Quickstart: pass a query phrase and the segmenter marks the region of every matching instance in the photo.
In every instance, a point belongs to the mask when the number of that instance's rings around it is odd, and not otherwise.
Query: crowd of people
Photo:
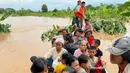
[[[74,35],[69,33],[67,33],[69,32],[65,29],[59,31],[59,36],[55,37],[54,38],[52,41],[52,49],[49,50],[42,58],[40,57],[33,56],[30,58],[32,63],[33,63],[31,67],[31,72],[34,73],[107,73],[106,69],[105,68],[106,62],[102,61],[101,59],[103,55],[103,53],[99,47],[101,43],[101,41],[100,40],[95,38],[93,35],[91,30],[85,31],[84,31],[81,29],[77,29],[74,33]],[[111,47],[110,45],[108,49],[107,49],[110,53],[110,59],[111,63],[116,64],[118,65],[119,69],[119,73],[130,73],[130,37],[122,37],[115,40],[115,41]]]
[[[106,69],[105,68],[106,62],[105,62],[101,59],[103,55],[103,53],[99,47],[101,43],[100,39],[96,39],[93,34],[93,29],[91,23],[90,24],[89,20],[85,19],[84,13],[86,10],[84,6],[85,6],[85,2],[78,1],[78,5],[76,7],[74,11],[74,16],[72,24],[74,25],[77,24],[74,32],[73,33],[69,33],[67,29],[65,29],[59,30],[59,35],[53,38],[51,44],[52,42],[52,49],[49,50],[42,58],[34,56],[33,56],[30,58],[32,63],[31,72],[34,73],[107,73]],[[130,73],[130,37],[121,37],[114,42],[112,46],[108,48],[108,50],[110,53],[111,54],[110,57],[111,62],[118,65],[119,67],[119,73]],[[85,26],[82,30],[83,18],[85,21]]]
[[[59,35],[53,38],[52,41],[52,49],[51,49],[45,54],[43,58],[37,58],[33,56],[31,59],[31,61],[35,64],[33,61],[35,59],[37,59],[42,60],[37,62],[39,66],[41,61],[43,65],[44,63],[45,65],[46,66],[43,66],[45,70],[46,72],[46,68],[48,68],[48,71],[50,71],[45,73],[107,73],[105,72],[105,68],[104,66],[105,64],[106,63],[101,60],[101,56],[103,56],[103,52],[99,49],[101,42],[100,40],[95,38],[91,29],[83,30],[79,28],[78,28],[73,32],[75,33],[68,33],[68,30],[66,29],[59,30]],[[33,70],[31,70],[33,73],[34,73]],[[45,63],[44,61],[46,61],[46,64]],[[30,68],[32,69],[34,68]]]

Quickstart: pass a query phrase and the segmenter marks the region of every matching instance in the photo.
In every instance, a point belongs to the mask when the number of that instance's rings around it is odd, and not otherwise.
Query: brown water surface
[[[47,41],[43,42],[41,40],[41,34],[45,31],[52,27],[53,24],[57,24],[61,25],[65,24],[69,24],[71,23],[70,19],[57,18],[53,18],[35,17],[30,16],[28,17],[10,17],[8,18],[4,21],[1,23],[8,23],[12,25],[11,30],[12,32],[9,34],[1,34],[0,37],[0,73],[30,73],[30,65],[31,67],[30,57],[35,55],[36,56],[43,56],[50,48],[51,50],[51,43]],[[103,34],[95,33],[95,36],[101,39],[103,39],[100,47],[103,51],[104,55],[103,59],[107,62],[107,66],[106,66],[109,73],[117,73],[118,68],[117,67],[116,65],[112,65],[109,60],[109,52],[105,51],[105,50],[110,42],[111,42],[111,40],[117,37],[118,37],[118,35],[114,36],[114,35],[112,36]],[[100,35],[101,37],[98,36]]]

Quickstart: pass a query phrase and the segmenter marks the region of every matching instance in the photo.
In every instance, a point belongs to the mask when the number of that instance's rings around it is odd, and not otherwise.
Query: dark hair
[[[65,67],[67,68],[64,68],[62,72],[65,71],[69,72],[70,73],[76,73],[74,69],[75,68],[73,68],[69,66]]]
[[[87,49],[90,50],[96,50],[96,48],[97,47],[91,46]]]
[[[65,71],[69,72],[70,73],[76,73],[74,69],[75,68],[73,68],[69,66],[65,67],[67,68],[64,68],[62,72]]]
[[[78,29],[78,32],[83,33],[84,31],[82,29]]]
[[[122,56],[124,61],[126,61],[124,60],[128,61],[129,64],[130,62],[130,50],[128,50],[128,51],[121,55]]]
[[[85,34],[86,37],[87,33],[89,33],[89,31],[92,35],[92,30],[87,30]]]
[[[96,45],[97,44],[99,47],[101,43],[102,42],[98,39],[95,39],[94,41]]]
[[[63,29],[62,32],[65,31],[68,33],[68,30],[67,29]]]
[[[73,42],[72,37],[70,34],[67,34],[64,38],[64,40],[68,41],[68,43],[72,43]]]
[[[85,19],[85,21],[90,21],[87,19]]]
[[[66,65],[71,66],[72,63],[77,60],[77,58],[70,54],[70,56],[69,54],[65,62]]]
[[[83,4],[87,3],[83,1],[82,4]]]
[[[53,38],[51,42],[53,45],[56,40],[56,38]]]
[[[64,53],[62,54],[62,58],[65,62],[71,54],[69,53]]]
[[[38,73],[44,71],[44,70],[47,66],[47,63],[45,59],[39,57],[39,58],[35,56],[32,56],[30,59],[33,64],[32,64],[31,68],[31,72],[34,73]]]
[[[89,58],[87,55],[83,55],[83,54],[78,57],[79,64],[86,63],[88,62]]]
[[[68,33],[68,30],[66,29],[61,29],[61,31],[60,29],[58,33],[65,31]]]
[[[78,32],[78,29],[76,29],[74,33],[74,36],[76,36],[76,32]]]

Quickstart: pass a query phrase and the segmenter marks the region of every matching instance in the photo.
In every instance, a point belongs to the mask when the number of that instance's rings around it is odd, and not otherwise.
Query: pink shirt
[[[74,56],[78,58],[79,56],[83,54],[81,51],[80,47],[79,49],[75,50],[74,55]],[[88,55],[88,51],[87,49],[85,55]]]
[[[92,30],[93,29],[91,24],[87,25],[85,25],[84,28],[84,30]]]

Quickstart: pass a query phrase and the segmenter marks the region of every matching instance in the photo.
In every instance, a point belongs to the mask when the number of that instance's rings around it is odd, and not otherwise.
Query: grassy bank
[[[89,19],[91,23],[92,23],[94,28],[97,32],[101,32],[113,35],[114,34],[120,33],[122,34],[126,33],[125,23],[128,21],[129,21],[130,13],[130,1],[127,2],[123,4],[114,5],[110,4],[110,5],[105,4],[101,4],[100,6],[93,7],[95,6],[90,5],[86,6],[87,10],[85,14],[87,18],[88,19]],[[7,11],[6,14],[5,12],[1,19],[2,20],[6,19],[7,17],[11,15],[12,16],[38,16],[43,17],[41,16],[48,17],[60,17],[64,18],[67,17],[72,18],[73,16],[73,10],[69,9],[65,10],[56,10],[45,12],[39,12],[41,11],[36,12],[28,9],[29,10],[26,10],[22,8],[21,10],[15,11],[9,11],[11,12]]]

